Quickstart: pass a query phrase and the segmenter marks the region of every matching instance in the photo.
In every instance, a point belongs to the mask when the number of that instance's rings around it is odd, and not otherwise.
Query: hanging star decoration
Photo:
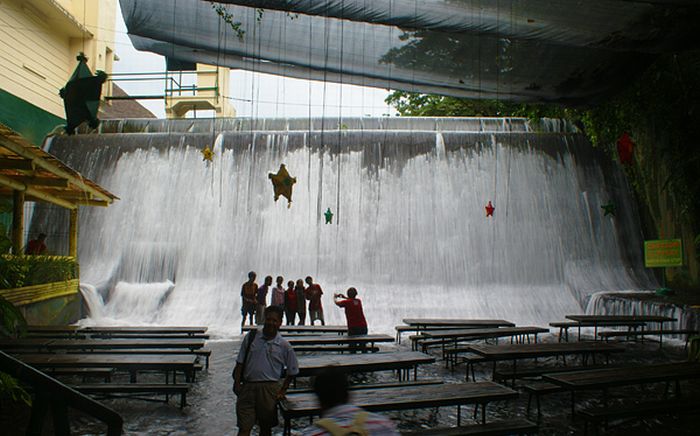
[[[332,212],[330,208],[329,207],[325,213],[324,212],[325,220],[325,224],[332,224],[333,213]]]
[[[624,132],[617,141],[617,148],[618,154],[620,161],[623,165],[627,165],[632,163],[633,152],[635,145],[627,132]]]
[[[203,157],[203,161],[213,162],[213,158],[215,155],[213,151],[207,146],[201,152]]]
[[[292,197],[292,190],[293,186],[296,182],[296,178],[290,176],[284,164],[281,164],[277,174],[269,173],[268,176],[272,182],[274,190],[274,200],[277,201],[280,195],[286,197],[288,201],[288,208],[291,207]]]
[[[604,216],[615,216],[616,208],[616,206],[611,202],[609,203],[601,206],[604,212]]]
[[[67,134],[72,135],[77,127],[84,122],[88,123],[89,127],[95,129],[99,124],[99,120],[97,116],[101,95],[102,85],[107,79],[107,75],[102,71],[96,71],[94,77],[87,64],[88,60],[82,52],[77,57],[78,65],[69,79],[64,88],[60,89],[59,94],[64,101],[64,105],[67,123],[65,127]]]
[[[485,208],[486,213],[486,217],[492,217],[495,210],[495,207],[493,206],[491,201],[488,201],[488,203]]]

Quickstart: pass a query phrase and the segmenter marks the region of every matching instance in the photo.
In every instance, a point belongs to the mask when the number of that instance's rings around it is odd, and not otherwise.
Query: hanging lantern
[[[214,153],[207,145],[201,152],[203,156],[203,161],[213,162]]]
[[[601,208],[604,212],[604,216],[615,216],[616,208],[616,206],[611,202],[609,203],[601,206]]]
[[[617,141],[617,149],[619,158],[621,163],[625,165],[632,163],[633,153],[635,145],[627,132],[624,132]]]
[[[486,217],[492,217],[495,210],[495,207],[493,206],[491,201],[488,201],[488,203],[485,208],[486,213]]]
[[[94,77],[87,65],[87,59],[82,52],[77,57],[78,65],[64,87],[58,92],[62,99],[63,97],[67,123],[65,128],[66,132],[70,135],[74,134],[75,129],[82,123],[87,121],[90,127],[94,129],[100,124],[97,115],[101,95],[102,85],[107,80],[107,75],[101,71],[97,71]]]
[[[274,200],[277,201],[280,195],[286,197],[288,201],[288,207],[291,207],[292,197],[292,190],[293,186],[296,182],[296,178],[290,176],[284,164],[281,164],[277,174],[269,173],[268,176],[272,181],[274,192]]]

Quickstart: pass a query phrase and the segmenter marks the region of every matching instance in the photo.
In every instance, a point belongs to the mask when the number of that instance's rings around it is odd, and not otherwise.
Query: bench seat
[[[528,393],[528,399],[526,411],[526,417],[530,416],[531,405],[533,396],[535,397],[537,410],[537,422],[540,422],[541,416],[540,396],[542,395],[562,392],[566,392],[566,389],[558,385],[552,383],[541,381],[529,383],[523,386],[524,391]]]
[[[445,383],[440,379],[428,379],[424,380],[419,380],[403,382],[378,383],[374,384],[365,384],[351,385],[347,388],[350,390],[367,389],[380,389],[411,386],[418,386],[442,384]],[[290,394],[307,393],[313,393],[313,388],[291,388],[286,392]]]
[[[83,393],[89,394],[110,395],[121,394],[132,397],[137,394],[166,394],[166,403],[170,395],[180,395],[180,408],[186,407],[186,398],[189,387],[189,384],[142,384],[138,383],[118,384],[108,384],[86,384],[72,385],[71,387]]]
[[[409,436],[488,436],[511,435],[515,434],[519,435],[534,434],[538,432],[538,425],[527,420],[517,419],[512,420],[473,425],[448,428],[437,428],[404,432],[400,434]]]
[[[649,416],[668,414],[695,413],[700,409],[700,399],[679,398],[681,399],[665,399],[656,401],[639,403],[627,403],[619,405],[610,405],[603,407],[597,407],[585,409],[578,411],[577,415],[585,421],[585,426],[584,431],[587,435],[588,428],[588,424],[592,423],[595,427],[610,420],[636,417],[641,418]]]
[[[54,368],[46,370],[46,374],[52,377],[63,376],[80,376],[84,379],[90,377],[102,378],[107,383],[111,382],[111,378],[114,372],[114,368]]]
[[[379,347],[375,346],[368,346],[364,347],[358,346],[353,347],[345,346],[340,346],[311,345],[307,346],[293,346],[295,352],[338,352],[342,353],[347,352],[374,353],[379,352]]]
[[[599,332],[598,335],[599,336],[607,341],[611,338],[618,337],[623,337],[627,338],[636,337],[652,336],[658,336],[661,338],[662,335],[686,335],[686,348],[687,346],[690,335],[698,334],[698,330],[688,329],[671,329],[667,330],[642,330],[620,331],[607,331]],[[661,345],[661,339],[660,341],[660,347]]]

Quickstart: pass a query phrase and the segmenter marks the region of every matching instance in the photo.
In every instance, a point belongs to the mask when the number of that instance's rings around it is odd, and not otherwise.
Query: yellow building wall
[[[58,94],[77,65],[76,57],[82,50],[89,59],[88,64],[93,72],[98,69],[111,73],[114,51],[114,34],[116,7],[116,0],[1,0],[0,5],[0,88],[9,93],[60,118],[65,117],[63,102]]]

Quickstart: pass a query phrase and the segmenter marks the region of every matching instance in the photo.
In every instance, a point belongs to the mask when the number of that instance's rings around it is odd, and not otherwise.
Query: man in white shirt
[[[234,383],[233,389],[237,396],[236,410],[239,430],[239,435],[248,436],[256,422],[260,428],[260,436],[271,435],[271,429],[278,424],[277,401],[283,398],[292,379],[299,372],[297,358],[289,342],[278,333],[282,322],[282,309],[278,306],[270,306],[265,309],[265,320],[263,329],[250,331],[243,339],[233,372]]]

